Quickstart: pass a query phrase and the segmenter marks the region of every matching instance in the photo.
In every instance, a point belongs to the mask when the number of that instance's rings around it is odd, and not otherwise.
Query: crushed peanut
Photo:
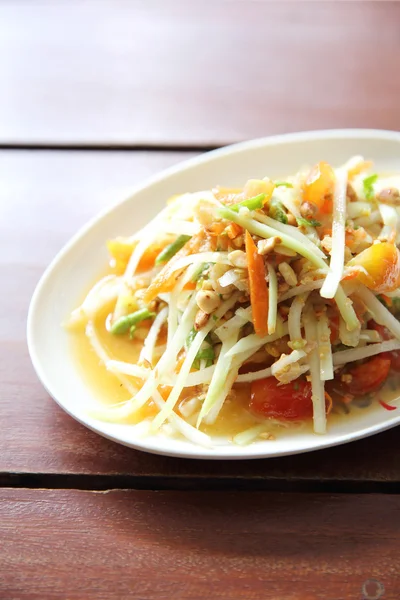
[[[268,254],[274,250],[274,248],[282,242],[281,238],[277,236],[268,239],[264,239],[260,240],[257,244],[257,253],[263,256]]]
[[[306,201],[307,202],[303,202],[300,208],[300,212],[302,217],[307,219],[311,219],[315,217],[318,211],[318,209],[316,205],[310,202]]]
[[[332,250],[332,237],[326,234],[322,240],[321,245],[323,249],[324,250],[328,253],[330,253]]]
[[[399,191],[395,188],[385,188],[379,192],[377,196],[377,200],[383,203],[399,205],[400,203],[400,195]]]
[[[220,306],[221,300],[219,296],[215,291],[207,290],[200,290],[196,296],[196,302],[199,308],[203,311],[209,315]]]
[[[217,263],[210,269],[209,277],[209,281],[211,282],[212,287],[217,293],[222,294],[231,293],[236,288],[233,284],[223,287],[219,283],[219,278],[223,276],[229,269],[230,271],[230,266]]]
[[[278,265],[278,269],[287,284],[292,287],[297,285],[298,281],[297,276],[295,272],[291,266],[287,263],[283,262]]]
[[[244,235],[238,235],[237,237],[232,240],[232,245],[236,248],[240,248],[244,245],[245,241],[244,239]]]
[[[228,258],[231,263],[236,267],[242,268],[246,268],[247,266],[247,261],[246,254],[244,251],[240,250],[234,250],[228,254]]]
[[[348,201],[353,202],[358,200],[357,194],[356,193],[353,187],[349,182],[347,185],[346,198]]]
[[[197,332],[198,331],[207,324],[207,323],[209,319],[210,315],[200,309],[199,310],[196,314],[194,324],[194,328]]]

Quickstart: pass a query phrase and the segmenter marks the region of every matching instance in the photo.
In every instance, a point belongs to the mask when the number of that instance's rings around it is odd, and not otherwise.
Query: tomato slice
[[[251,393],[250,408],[253,412],[266,417],[291,420],[303,419],[312,417],[313,413],[311,384],[303,380],[297,380],[287,384],[280,385],[278,381],[275,377],[270,377],[252,382],[251,387]]]
[[[330,317],[329,323],[331,332],[330,336],[330,340],[331,344],[332,344],[339,340],[339,317],[338,315],[334,315]]]
[[[387,352],[380,355],[382,357],[386,357],[391,359],[391,369],[397,372],[400,372],[400,351],[393,351],[391,352]],[[368,327],[375,330],[379,333],[383,340],[387,340],[393,337],[390,331],[385,327],[381,325],[376,323],[373,319],[368,322]]]
[[[391,362],[391,366],[392,370],[397,371],[395,372],[400,372],[400,351],[392,351],[390,354]]]
[[[387,340],[391,338],[392,336],[389,330],[384,326],[377,323],[373,320],[369,320],[367,326],[368,324],[368,328],[377,331],[383,340]]]
[[[356,366],[349,370],[349,374],[353,376],[351,382],[345,384],[346,389],[351,394],[356,396],[365,394],[377,390],[384,383],[388,376],[391,366],[391,357],[381,355],[373,357],[361,365]]]

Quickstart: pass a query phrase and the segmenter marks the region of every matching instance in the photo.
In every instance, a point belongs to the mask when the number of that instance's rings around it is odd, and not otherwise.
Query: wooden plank
[[[364,127],[398,129],[400,124],[398,101],[400,95],[398,25],[400,18],[400,2],[271,2],[264,0],[206,0],[198,3],[181,0],[153,0],[130,3],[112,0],[79,2],[67,0],[50,3],[39,0],[2,0],[0,8],[0,78],[4,83],[0,99],[0,143],[27,144],[215,145],[281,132],[336,127]]]
[[[25,325],[27,310],[34,287],[45,267],[70,236],[90,217],[111,202],[128,196],[131,187],[146,176],[187,156],[181,153],[107,152],[68,152],[10,151],[0,153],[0,277],[3,292],[0,296],[0,471],[10,473],[43,474],[38,476],[11,478],[15,485],[47,485],[45,475],[53,474],[52,486],[65,485],[58,474],[83,477],[73,479],[73,485],[102,487],[114,485],[104,476],[118,476],[115,485],[134,486],[242,486],[291,488],[302,489],[312,484],[323,488],[356,483],[356,489],[376,489],[387,484],[392,487],[398,484],[400,477],[400,452],[397,429],[347,446],[301,456],[259,461],[233,462],[205,462],[152,456],[120,446],[98,436],[72,420],[49,397],[34,374],[26,348]],[[87,474],[98,477],[95,481],[83,478]],[[6,474],[1,481],[10,481]]]
[[[73,491],[39,491],[3,489],[0,493],[0,560],[2,575],[0,579],[0,597],[9,600],[103,599],[138,598],[142,600],[198,600],[207,597],[235,600],[333,600],[379,598],[367,584],[368,595],[363,592],[363,585],[370,579],[377,580],[384,589],[384,600],[398,600],[400,548],[399,518],[400,500],[398,496],[343,496],[279,494],[173,493],[111,491],[103,494]]]

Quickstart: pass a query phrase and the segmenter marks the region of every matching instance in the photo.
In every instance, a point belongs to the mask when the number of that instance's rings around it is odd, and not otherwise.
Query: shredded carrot
[[[155,299],[160,293],[165,293],[171,291],[174,287],[177,280],[180,274],[179,271],[174,271],[173,267],[182,257],[187,256],[196,252],[200,246],[204,236],[204,232],[200,232],[200,233],[192,237],[170,260],[158,274],[147,289],[144,298],[144,302],[148,303]]]
[[[381,296],[384,301],[385,302],[387,306],[391,307],[393,303],[392,299],[388,296],[384,294],[381,295]]]
[[[245,239],[246,245],[246,254],[248,266],[249,278],[250,296],[255,332],[260,336],[264,336],[268,334],[268,326],[267,328],[269,298],[267,285],[265,277],[265,272],[264,261],[261,255],[257,254],[257,248],[248,230],[246,230],[246,235]]]

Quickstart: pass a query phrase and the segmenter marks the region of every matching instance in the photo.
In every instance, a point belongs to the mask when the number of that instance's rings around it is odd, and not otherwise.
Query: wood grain
[[[365,490],[398,489],[400,477],[400,452],[397,429],[366,440],[329,450],[295,457],[245,462],[220,462],[181,460],[149,455],[120,446],[100,437],[72,420],[49,397],[34,374],[26,348],[25,331],[27,310],[34,287],[45,267],[70,236],[90,217],[111,202],[126,197],[132,187],[146,176],[187,156],[181,153],[107,152],[10,152],[0,152],[0,278],[3,292],[0,296],[0,458],[0,484],[10,482],[14,485],[95,487],[102,488],[117,485],[124,487],[246,487],[282,489],[330,489],[337,488]],[[66,480],[58,476],[67,474],[73,478]]]
[[[86,1],[3,0],[0,5],[0,80],[5,82],[0,97],[0,142],[13,144],[178,145],[209,146],[281,132],[336,127],[362,127],[398,129],[400,125],[398,64],[400,57],[400,2],[294,2],[258,0],[205,0],[199,3],[180,0],[155,0],[128,2],[122,0]]]
[[[363,598],[362,587],[366,579],[375,578],[385,587],[384,600],[398,600],[400,580],[398,567],[400,559],[399,498],[394,496],[362,496],[192,493],[188,492],[172,493],[111,491],[100,495],[92,492],[11,490],[3,489],[0,493],[0,560],[2,575],[0,579],[0,597],[5,600],[111,599],[132,598],[143,600],[199,600],[207,597],[231,600],[341,600]]]

